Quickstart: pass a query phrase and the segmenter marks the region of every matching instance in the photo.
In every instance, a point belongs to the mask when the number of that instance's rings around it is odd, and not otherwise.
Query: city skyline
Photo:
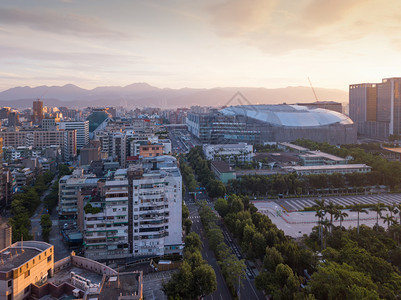
[[[398,20],[401,3],[389,1],[384,5],[377,0],[361,1],[299,1],[295,4],[289,0],[249,1],[238,0],[193,2],[180,0],[170,1],[117,1],[112,4],[106,1],[79,1],[69,0],[13,1],[5,0],[0,6],[0,68],[0,91],[17,86],[64,85],[70,83],[86,88],[116,85],[121,86],[136,82],[147,82],[154,86],[174,88],[209,88],[221,86],[241,86],[274,88],[290,86],[309,86],[308,76],[315,87],[319,87],[348,90],[348,85],[360,82],[379,82],[381,78],[398,77],[397,68],[400,63],[401,39],[396,37],[401,25]]]

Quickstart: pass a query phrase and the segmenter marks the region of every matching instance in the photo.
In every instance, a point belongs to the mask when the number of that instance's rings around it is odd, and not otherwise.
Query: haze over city
[[[151,300],[317,299],[401,299],[401,37],[401,1],[366,0],[206,0],[202,1],[174,0],[3,0],[0,4],[0,300],[48,299]]]
[[[207,88],[222,86],[259,87],[272,88],[292,86],[308,86],[308,75],[316,87],[348,90],[348,85],[357,82],[378,82],[383,78],[396,76],[401,62],[401,40],[397,34],[400,30],[400,2],[371,0],[365,1],[332,1],[328,0],[296,1],[263,0],[201,1],[85,1],[63,0],[18,1],[4,0],[0,5],[0,91],[16,86],[64,85],[70,83],[86,88],[113,85],[123,86],[136,82],[145,82],[158,87],[180,88],[184,87]]]

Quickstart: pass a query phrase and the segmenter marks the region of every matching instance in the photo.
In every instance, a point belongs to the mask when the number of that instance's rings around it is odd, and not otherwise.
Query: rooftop
[[[225,173],[234,172],[230,167],[228,163],[223,161],[212,161],[211,164],[219,173]]]
[[[367,168],[371,168],[371,167],[365,164],[345,164],[343,165],[329,165],[309,166],[293,166],[283,167],[283,169],[292,169],[297,171],[310,170],[328,170],[347,169]]]
[[[341,157],[340,157],[323,152],[317,151],[308,151],[308,153],[300,156],[311,157],[323,157],[330,160],[335,161],[343,161],[346,159]]]
[[[64,269],[56,273],[54,273],[54,277],[48,278],[48,282],[50,282],[56,285],[58,285],[62,284],[66,282],[71,284],[71,272],[73,272],[77,275],[81,276],[91,281],[91,284],[100,284],[102,280],[103,276],[91,271],[87,269],[81,268],[75,266],[71,266],[69,267]],[[111,300],[112,298],[108,299]]]
[[[238,106],[233,106],[220,110],[220,113],[226,116],[242,116],[253,119],[276,126],[297,127],[313,127],[326,126],[338,123],[345,124],[353,124],[353,121],[347,116],[341,113],[329,110],[318,108],[311,109],[306,106],[294,105],[242,105]]]
[[[135,294],[137,294],[140,288],[139,286],[141,281],[140,277],[141,273],[128,272],[130,273],[121,273],[117,276],[107,276],[107,277],[101,291],[99,296],[99,300],[105,300],[118,299],[119,296],[132,296]]]
[[[24,264],[42,252],[38,249],[32,248],[26,248],[16,247],[8,247],[0,253],[0,271],[7,272],[17,268]]]

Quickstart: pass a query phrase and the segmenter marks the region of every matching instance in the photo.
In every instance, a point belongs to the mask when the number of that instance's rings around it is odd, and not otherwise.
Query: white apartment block
[[[60,122],[59,125],[59,129],[64,130],[74,130],[74,128],[77,132],[77,149],[80,149],[89,143],[89,121],[79,121],[75,122]]]
[[[249,145],[246,143],[240,143],[236,144],[203,144],[203,152],[207,160],[222,160],[226,161],[230,163],[237,161],[241,161],[243,162],[251,160],[254,154],[253,151],[253,145]]]
[[[78,199],[77,200],[79,190],[84,187],[96,187],[98,182],[99,178],[92,177],[95,175],[84,175],[82,169],[75,169],[72,175],[67,175],[60,178],[59,183],[59,195],[58,212],[59,216],[66,217],[74,217],[77,215],[78,211],[77,203]]]
[[[144,159],[141,164],[132,166],[128,169],[117,170],[113,177],[106,181],[102,190],[101,196],[86,203],[90,203],[92,207],[99,208],[94,210],[88,209],[84,214],[84,225],[83,234],[85,245],[85,257],[98,260],[137,257],[159,256],[170,253],[182,253],[183,246],[182,239],[182,179],[175,158],[170,156],[159,156],[159,157]]]

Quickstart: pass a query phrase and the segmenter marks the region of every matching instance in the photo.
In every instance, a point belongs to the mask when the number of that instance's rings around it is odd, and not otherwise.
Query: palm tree
[[[397,206],[397,207],[399,214],[399,221],[401,224],[401,204],[400,202]]]
[[[316,209],[316,212],[315,216],[318,217],[319,231],[319,238],[322,239],[322,234],[322,230],[320,222],[322,221],[325,214],[326,213],[325,208],[326,208],[325,203],[325,199],[320,200],[316,199],[314,201],[315,203],[316,204],[312,206]],[[322,244],[322,240],[321,239],[321,242]]]
[[[394,203],[391,205],[387,206],[388,209],[390,213],[390,215],[392,218],[394,213],[395,214],[399,213],[398,206]]]
[[[381,212],[387,209],[384,206],[384,204],[378,202],[378,203],[374,205],[374,206],[370,208],[370,211],[373,211],[377,213],[376,222],[377,220],[376,225],[376,230],[378,230],[378,226],[379,226],[378,222],[379,216],[380,214],[380,218],[382,216]]]
[[[387,223],[388,225],[388,231],[390,226],[390,225],[394,224],[396,222],[393,216],[391,214],[390,217],[387,213],[385,217],[381,217],[383,220],[384,224]]]
[[[331,200],[328,205],[326,207],[326,212],[330,214],[330,223],[333,224],[333,217],[336,213],[337,210],[338,212],[338,205],[335,205]]]
[[[340,230],[342,227],[342,220],[343,222],[345,218],[349,216],[348,215],[347,213],[340,210],[337,210],[334,217],[336,221],[337,220],[340,219]]]
[[[322,243],[322,248],[325,249],[326,247],[326,233],[330,231],[330,227],[331,228],[333,224],[326,218],[323,221],[323,219],[320,221],[319,222],[320,225],[324,227],[321,229],[324,229],[322,233],[322,240],[321,245]]]
[[[363,208],[362,204],[354,202],[351,208],[351,211],[356,212],[357,212],[358,216],[357,217],[357,232],[359,235],[359,225],[360,217],[359,219],[360,213],[364,213],[368,214],[368,212],[367,210]]]

